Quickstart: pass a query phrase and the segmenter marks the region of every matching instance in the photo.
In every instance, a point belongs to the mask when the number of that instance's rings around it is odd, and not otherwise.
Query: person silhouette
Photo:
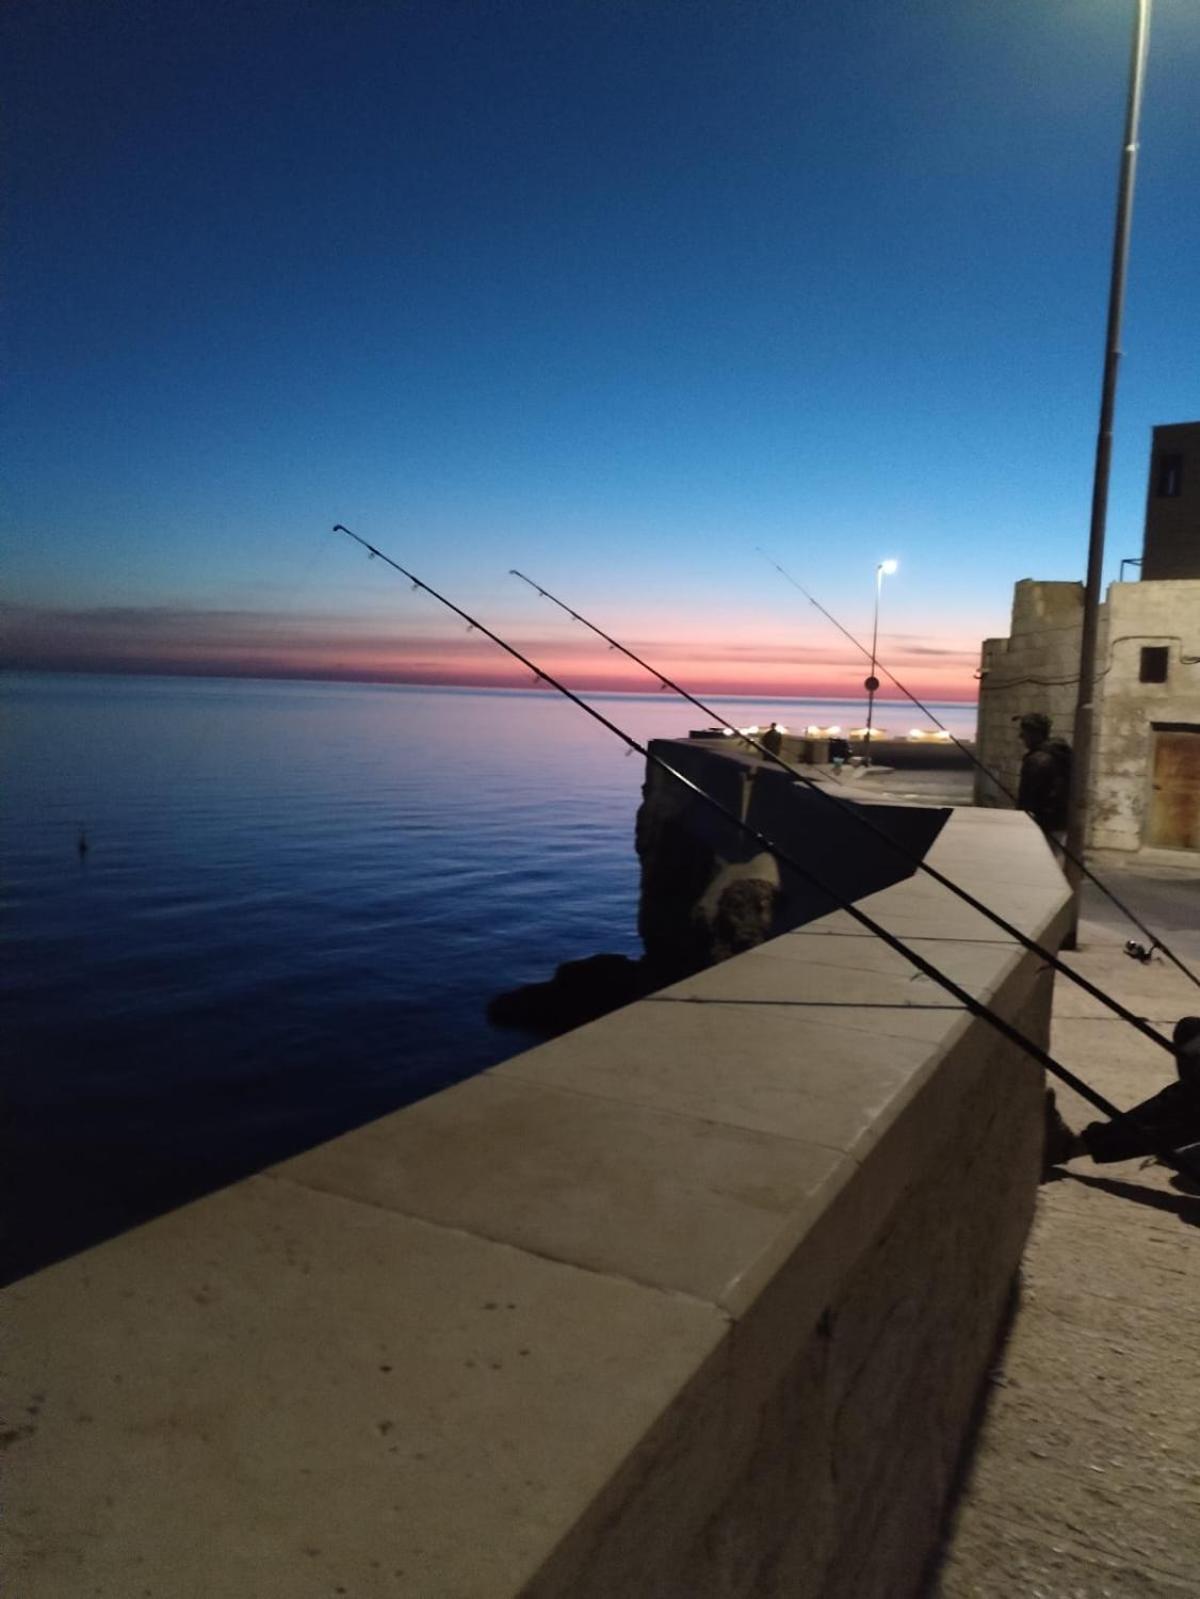
[[[1018,808],[1028,812],[1044,831],[1057,834],[1067,827],[1071,769],[1071,748],[1063,739],[1051,739],[1051,719],[1042,712],[1029,712],[1019,718],[1019,735],[1027,750],[1021,762],[1017,801]]]

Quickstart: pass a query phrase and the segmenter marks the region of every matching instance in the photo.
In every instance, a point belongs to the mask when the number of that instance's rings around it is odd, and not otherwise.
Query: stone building
[[[1200,421],[1154,428],[1140,582],[1110,584],[1098,629],[1095,745],[1089,812],[1089,846],[1124,851],[1158,848],[1200,851]],[[977,751],[983,765],[1015,793],[1022,751],[1015,719],[1027,711],[1043,711],[1052,718],[1054,735],[1070,737],[1076,699],[1084,585],[1026,579],[1015,584],[1011,636],[983,642]],[[1008,806],[1012,800],[980,773],[975,798],[980,805]]]
[[[1154,433],[1148,489],[1144,547],[1141,574],[1143,580],[1186,580],[1200,577],[1200,421],[1156,427]]]

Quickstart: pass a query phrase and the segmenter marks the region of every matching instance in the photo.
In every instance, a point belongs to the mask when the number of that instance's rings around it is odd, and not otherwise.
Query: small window
[[[1168,674],[1169,649],[1165,646],[1153,646],[1141,648],[1139,680],[1144,683],[1166,683]]]
[[[1155,497],[1179,497],[1181,493],[1182,479],[1183,457],[1180,452],[1160,454],[1157,461],[1155,484]]]

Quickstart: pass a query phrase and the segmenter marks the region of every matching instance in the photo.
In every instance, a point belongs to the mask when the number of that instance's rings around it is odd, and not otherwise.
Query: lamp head
[[[880,563],[878,569],[881,574],[886,575],[892,575],[898,570],[898,561],[894,559],[889,559]]]

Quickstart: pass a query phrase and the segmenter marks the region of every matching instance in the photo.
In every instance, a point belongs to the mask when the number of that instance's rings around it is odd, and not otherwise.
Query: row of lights
[[[872,737],[885,738],[890,736],[886,729],[852,728],[844,731],[840,725],[821,727],[814,724],[805,727],[803,737],[815,738],[845,737],[852,740],[865,739],[870,732]],[[904,737],[909,741],[943,743],[952,741],[952,734],[945,730],[910,729]],[[736,734],[753,737],[764,731],[759,725],[735,729],[726,727],[721,730],[723,736],[732,738]],[[780,734],[787,734],[790,730],[782,724],[773,724]]]
[[[873,737],[888,737],[886,729],[875,729],[873,725],[874,699],[879,685],[876,676],[879,609],[883,577],[896,574],[899,562],[890,557],[878,563],[875,570],[875,603],[872,635],[870,675],[865,684],[867,691],[867,722],[865,728],[849,730],[844,736],[840,725],[825,729],[811,725],[804,730],[807,737],[846,737],[852,740],[864,740],[867,744],[867,763],[870,763],[870,742]],[[910,741],[937,741],[946,739],[950,735],[938,733],[927,734],[915,728],[907,734]],[[763,730],[757,725],[736,730],[742,735],[756,736]],[[779,733],[786,734],[789,729],[779,724],[773,724]],[[732,728],[724,728],[724,736],[734,736]]]

